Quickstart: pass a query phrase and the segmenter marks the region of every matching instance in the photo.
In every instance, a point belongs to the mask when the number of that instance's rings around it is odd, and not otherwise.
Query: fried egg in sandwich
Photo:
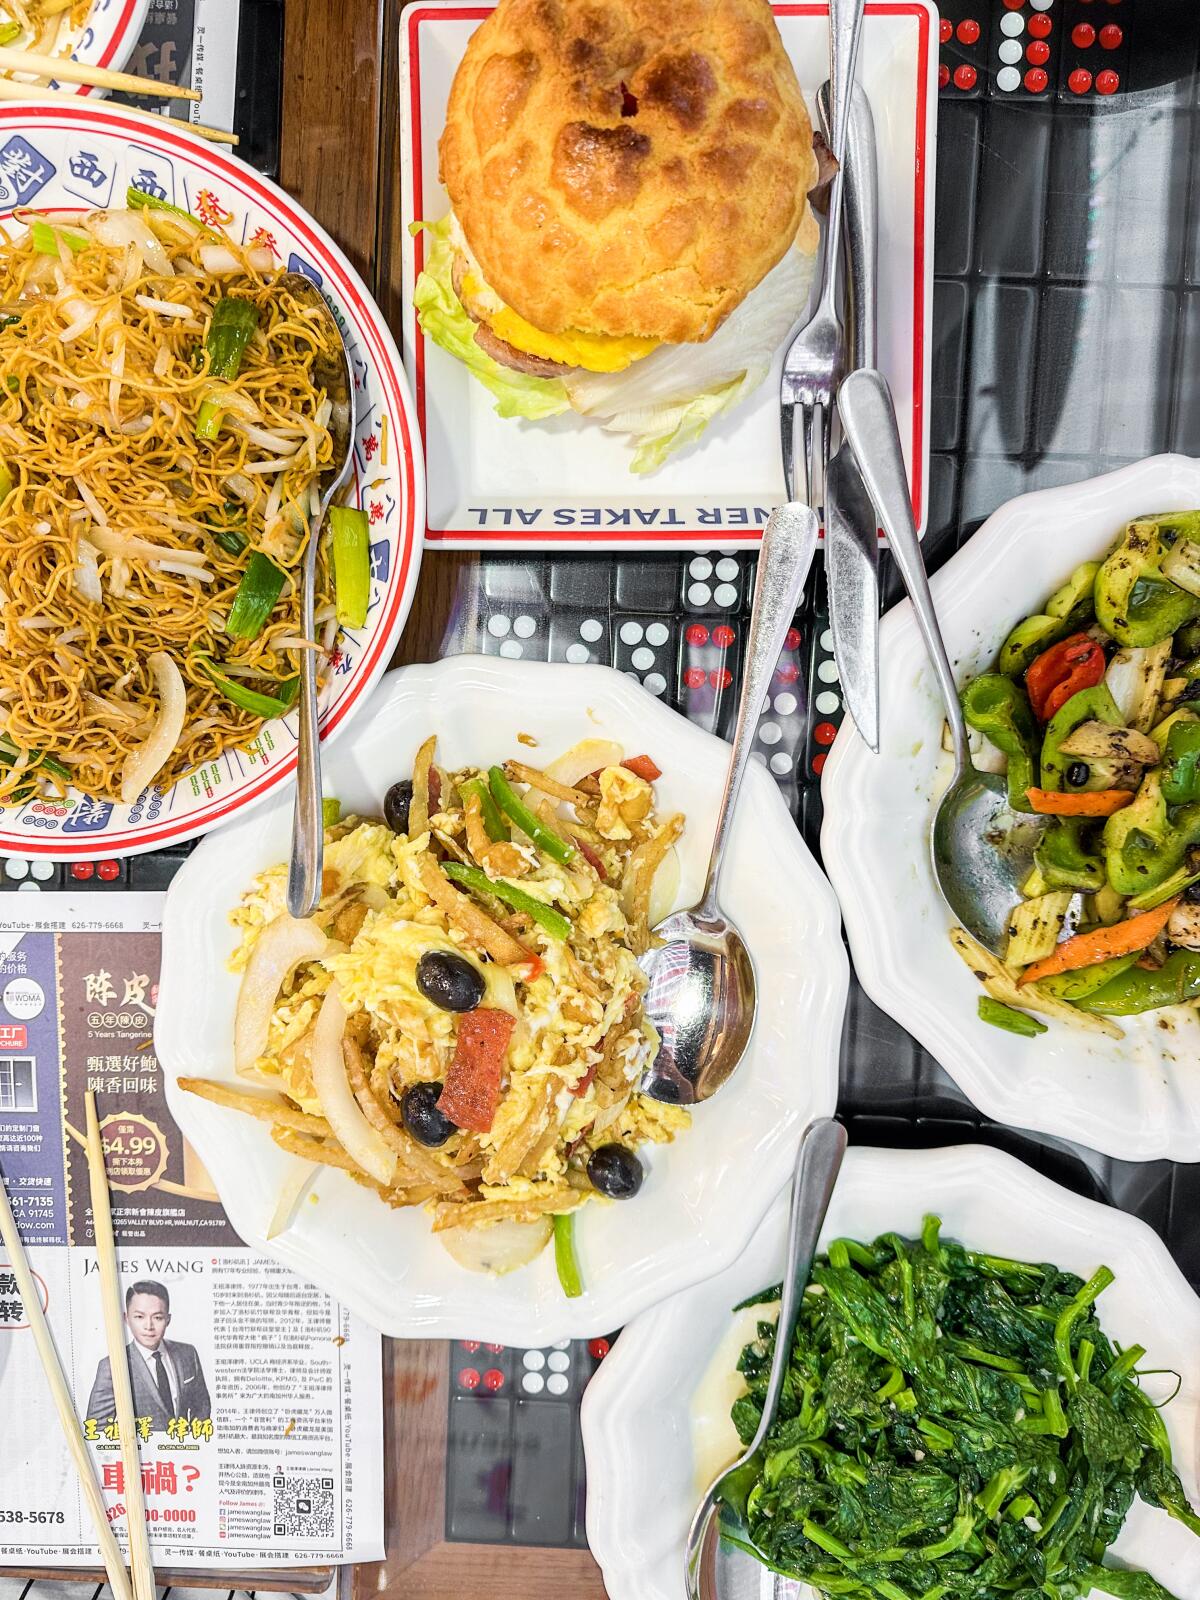
[[[427,227],[426,258],[414,295],[423,332],[467,364],[497,397],[499,413],[537,419],[573,408],[632,438],[635,470],[650,471],[761,382],[807,300],[817,233],[807,199],[817,175],[810,120],[767,0],[502,0],[471,38],[454,79],[438,154],[451,213]]]

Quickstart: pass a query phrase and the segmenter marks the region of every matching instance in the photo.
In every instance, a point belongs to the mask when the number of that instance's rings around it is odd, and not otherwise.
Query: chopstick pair
[[[5,1246],[37,1350],[93,1522],[102,1559],[115,1600],[155,1600],[155,1582],[147,1528],[135,1418],[125,1344],[119,1280],[103,1149],[93,1092],[86,1095],[88,1168],[99,1276],[124,1475],[130,1562],[129,1571],[111,1528],[93,1461],[82,1435],[71,1394],[17,1227],[2,1174],[0,1178],[0,1238]]]
[[[200,101],[200,93],[192,89],[80,62],[67,57],[50,56],[7,46],[0,46],[0,72],[24,72],[68,82],[152,96],[156,98],[176,98]]]
[[[78,103],[78,96],[71,91],[21,83],[9,77],[0,76],[0,100],[23,102],[36,102],[41,101]],[[124,105],[120,108],[123,113],[146,121],[152,125],[166,123],[212,142],[235,145],[239,142],[237,134],[198,123],[181,121],[139,108]],[[154,81],[134,78],[135,93],[161,92],[164,86]],[[198,98],[193,90],[183,92],[190,99]],[[95,74],[86,79],[81,78],[74,81],[93,82]],[[106,74],[111,77],[126,75]]]

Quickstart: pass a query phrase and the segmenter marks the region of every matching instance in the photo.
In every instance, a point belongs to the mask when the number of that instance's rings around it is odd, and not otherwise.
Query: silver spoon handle
[[[847,376],[838,393],[838,409],[843,429],[850,442],[862,478],[874,504],[911,603],[942,696],[954,746],[956,775],[970,766],[968,740],[953,671],[944,646],[912,514],[910,495],[892,399],[885,379],[878,371],[863,369]]]
[[[792,1190],[781,1305],[768,1384],[759,1427],[745,1454],[747,1459],[759,1449],[775,1418],[793,1344],[803,1294],[807,1285],[819,1239],[847,1143],[846,1130],[830,1117],[814,1121],[806,1129],[801,1142]]]
[[[310,648],[300,651],[299,736],[293,821],[293,837],[287,889],[288,910],[294,918],[309,917],[315,910],[320,897],[323,863],[323,818],[317,692],[317,652]],[[313,519],[305,558],[301,604],[301,633],[310,643],[315,637],[314,602],[316,551],[325,510],[325,501]]]
[[[761,542],[748,640],[731,757],[718,816],[704,890],[695,914],[716,914],[720,872],[734,810],[755,737],[758,718],[815,553],[818,536],[818,519],[809,507],[793,503],[772,511]]]

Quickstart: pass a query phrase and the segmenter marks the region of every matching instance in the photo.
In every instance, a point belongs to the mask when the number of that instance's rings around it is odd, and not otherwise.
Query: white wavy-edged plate
[[[585,1391],[581,1422],[587,1470],[587,1537],[611,1600],[680,1600],[685,1533],[707,1482],[741,1449],[728,1418],[737,1358],[763,1310],[731,1315],[736,1303],[781,1278],[786,1230],[786,1196],[780,1196],[747,1249],[731,1268],[648,1312],[627,1326]],[[1069,1192],[1007,1155],[985,1145],[918,1151],[854,1148],[848,1151],[822,1235],[822,1244],[839,1235],[869,1240],[890,1229],[915,1237],[927,1211],[943,1218],[943,1234],[973,1248],[1037,1262],[1050,1261],[1085,1278],[1104,1263],[1117,1275],[1096,1305],[1105,1330],[1124,1345],[1142,1341],[1148,1349],[1146,1365],[1172,1369],[1182,1377],[1178,1396],[1162,1411],[1185,1490],[1194,1501],[1197,1490],[1197,1439],[1200,1422],[1200,1303],[1155,1232],[1132,1216]],[[1135,1502],[1113,1551],[1121,1564],[1146,1568],[1179,1597],[1200,1595],[1200,1540],[1162,1511]],[[763,1568],[763,1599],[776,1593]]]
[[[231,1078],[232,1023],[239,982],[224,965],[237,942],[227,916],[256,872],[288,856],[292,806],[282,799],[200,846],[174,880],[167,898],[155,1043],[167,1073],[171,1112],[211,1173],[233,1225],[247,1242],[269,1251],[393,1336],[476,1337],[525,1346],[606,1333],[647,1306],[727,1265],[738,1255],[790,1171],[800,1134],[811,1117],[831,1113],[836,1097],[838,1049],[848,974],[834,895],[805,847],[771,777],[756,763],[748,774],[725,868],[722,902],[747,939],[760,983],[757,1024],[748,1055],[717,1097],[696,1110],[693,1127],[671,1145],[645,1150],[645,1186],[632,1202],[586,1207],[576,1227],[586,1293],[574,1301],[563,1297],[549,1249],[531,1266],[499,1279],[457,1267],[433,1236],[424,1210],[391,1211],[340,1172],[322,1171],[316,1205],[304,1204],[294,1227],[268,1244],[264,1236],[287,1159],[273,1144],[265,1124],[177,1090],[178,1075]],[[500,762],[522,752],[517,734],[533,735],[541,758],[551,759],[586,736],[610,736],[632,753],[649,752],[664,771],[657,785],[659,810],[686,812],[687,826],[679,847],[681,905],[698,899],[729,750],[615,670],[464,656],[389,674],[355,732],[325,756],[325,789],[349,812],[378,815],[388,785],[409,773],[417,745],[434,731],[446,766]]]
[[[857,975],[870,996],[930,1051],[981,1111],[1003,1123],[1078,1140],[1118,1159],[1200,1160],[1200,1017],[1190,1006],[1114,1020],[1126,1031],[1121,1041],[1047,1018],[1048,1032],[1028,1041],[980,1022],[975,1011],[981,987],[947,941],[953,920],[934,886],[928,840],[934,800],[948,781],[948,759],[940,751],[944,711],[907,600],[884,617],[881,627],[881,751],[872,756],[846,718],[823,773],[822,859],[839,897]],[[1200,462],[1181,456],[1160,456],[1083,483],[1022,496],[1001,507],[933,578],[931,588],[959,685],[988,666],[1013,624],[1036,611],[1079,562],[1105,555],[1130,519],[1141,513],[1200,507]]]
[[[343,730],[387,665],[410,609],[421,557],[424,516],[424,468],[414,448],[417,428],[393,335],[358,274],[332,239],[286,194],[243,162],[171,123],[153,124],[104,101],[0,104],[0,225],[11,234],[15,206],[50,212],[124,205],[127,187],[139,188],[223,226],[232,237],[270,249],[279,267],[304,273],[320,287],[347,331],[359,403],[352,499],[370,517],[372,574],[367,621],[361,630],[344,631],[321,700],[321,727],[324,740]],[[298,713],[287,716],[264,725],[255,741],[193,771],[164,792],[152,785],[132,804],[91,800],[72,790],[63,801],[39,798],[19,807],[0,808],[0,853],[70,860],[142,853],[204,833],[286,785],[295,768]]]

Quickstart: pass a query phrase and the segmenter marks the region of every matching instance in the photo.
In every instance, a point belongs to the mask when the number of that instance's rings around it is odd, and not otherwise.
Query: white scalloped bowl
[[[231,1220],[246,1242],[277,1256],[393,1336],[482,1338],[525,1346],[606,1333],[654,1302],[726,1266],[740,1253],[790,1170],[801,1132],[811,1118],[833,1111],[848,970],[833,893],[810,856],[772,779],[756,763],[750,771],[731,840],[723,902],[746,936],[761,984],[757,1025],[747,1059],[716,1098],[698,1109],[688,1134],[646,1154],[647,1181],[633,1202],[586,1208],[576,1228],[586,1292],[574,1301],[562,1296],[550,1250],[529,1267],[499,1279],[460,1269],[433,1237],[424,1210],[391,1211],[341,1173],[323,1169],[316,1186],[319,1204],[302,1206],[296,1224],[269,1244],[264,1237],[288,1158],[273,1145],[266,1124],[177,1090],[178,1075],[231,1078],[232,1026],[238,983],[224,965],[236,942],[227,917],[254,874],[289,854],[291,802],[280,800],[203,842],[174,880],[166,904],[155,1048],[166,1069],[171,1112],[211,1173]],[[325,755],[325,789],[349,811],[378,815],[386,787],[409,771],[417,746],[433,730],[447,766],[512,758],[519,732],[533,735],[548,759],[590,734],[613,737],[631,753],[649,751],[664,771],[657,787],[663,809],[685,811],[689,823],[680,844],[680,905],[698,898],[728,756],[728,746],[691,725],[618,671],[465,656],[389,674],[349,739]]]
[[[731,1308],[781,1277],[786,1229],[786,1196],[781,1195],[743,1254],[731,1268],[639,1317],[625,1329],[584,1393],[581,1418],[587,1470],[587,1538],[601,1569],[609,1600],[678,1600],[683,1592],[683,1551],[687,1528],[707,1482],[739,1449],[727,1419],[731,1393],[719,1381],[732,1372],[744,1340],[753,1336],[754,1312],[737,1326]],[[1180,1391],[1163,1412],[1185,1490],[1196,1499],[1200,1416],[1200,1303],[1155,1232],[1137,1218],[1073,1194],[1004,1153],[983,1145],[918,1151],[853,1148],[847,1153],[821,1241],[842,1235],[868,1240],[892,1229],[913,1238],[928,1211],[942,1216],[945,1234],[974,1248],[1033,1261],[1051,1261],[1086,1278],[1103,1262],[1117,1275],[1098,1303],[1103,1327],[1122,1344],[1145,1343],[1152,1363],[1181,1374]],[[1200,1540],[1163,1512],[1136,1502],[1113,1549],[1121,1564],[1146,1568],[1178,1596],[1200,1595]],[[781,1580],[777,1590],[765,1568],[762,1589],[739,1585],[728,1593],[768,1596],[808,1592]]]
[[[870,997],[927,1048],[983,1113],[1004,1123],[1077,1140],[1122,1160],[1200,1160],[1200,1017],[1190,1006],[1117,1020],[1126,1032],[1121,1041],[1048,1019],[1049,1031],[1031,1042],[984,1024],[975,1014],[980,986],[947,941],[952,919],[934,884],[928,840],[934,800],[948,779],[948,760],[940,752],[944,710],[907,600],[881,622],[881,751],[874,757],[846,719],[823,774],[822,860],[839,897],[857,975]],[[1143,512],[1200,506],[1200,461],[1163,455],[1084,483],[1022,496],[1000,508],[930,582],[948,650],[960,685],[987,666],[1015,622],[1036,611],[1079,562],[1105,555],[1128,520]]]

